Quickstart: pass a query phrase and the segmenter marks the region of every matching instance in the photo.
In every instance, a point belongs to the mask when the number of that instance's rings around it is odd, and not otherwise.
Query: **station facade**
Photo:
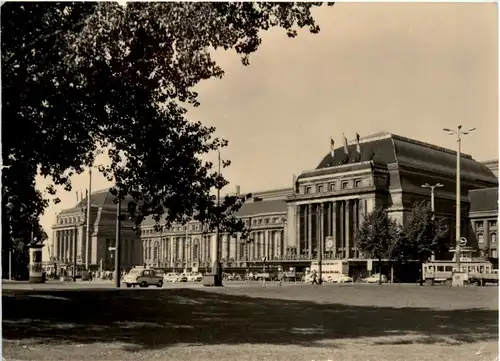
[[[376,207],[385,207],[391,216],[403,225],[408,222],[415,202],[430,200],[430,190],[421,185],[440,183],[444,186],[436,190],[435,199],[436,215],[449,221],[450,229],[450,244],[454,244],[456,173],[456,152],[448,149],[389,133],[380,133],[353,140],[333,149],[326,154],[315,169],[303,172],[295,177],[290,188],[253,193],[253,198],[247,201],[237,213],[250,231],[250,239],[242,240],[239,235],[221,234],[221,260],[225,269],[241,269],[269,264],[309,266],[320,250],[324,259],[346,259],[354,262],[364,259],[356,246],[356,232],[365,215]],[[122,267],[141,265],[177,270],[196,268],[210,270],[215,254],[215,233],[206,232],[197,222],[154,230],[155,223],[150,216],[141,224],[140,235],[132,231],[133,224],[123,223],[122,236],[128,246],[122,247]],[[102,261],[103,269],[114,269],[108,248],[114,244],[116,228],[116,206],[107,192],[92,193],[91,243],[86,244],[82,210],[85,200],[75,207],[60,214],[54,227],[57,259],[64,262],[68,260],[68,239],[77,238],[79,248],[90,247],[91,263],[96,268]],[[465,154],[461,154],[461,174],[463,235],[470,238],[470,246],[481,249],[479,238],[470,236],[475,232],[475,224],[470,220],[478,200],[473,195],[499,186],[497,178],[490,168]],[[70,233],[74,224],[78,224],[76,234]],[[81,255],[77,260],[85,262]]]

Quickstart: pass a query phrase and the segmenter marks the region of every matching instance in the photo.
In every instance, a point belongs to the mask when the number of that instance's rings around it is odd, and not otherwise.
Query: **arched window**
[[[491,243],[496,243],[496,233],[491,233]]]

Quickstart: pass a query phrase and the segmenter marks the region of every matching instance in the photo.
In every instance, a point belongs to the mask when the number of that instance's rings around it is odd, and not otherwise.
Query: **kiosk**
[[[30,245],[29,248],[30,261],[29,266],[29,283],[45,283],[45,272],[43,271],[42,256],[42,250],[45,245],[41,242],[37,242],[37,243]]]

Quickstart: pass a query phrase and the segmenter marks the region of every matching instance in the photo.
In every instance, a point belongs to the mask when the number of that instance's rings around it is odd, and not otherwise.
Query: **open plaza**
[[[9,285],[3,291],[3,357],[8,360],[200,360],[288,360],[292,361],[331,360],[402,360],[421,361],[440,360],[447,361],[496,360],[498,356],[498,287],[419,287],[415,285],[378,285],[356,284],[311,286],[306,284],[269,284],[226,282],[223,288],[205,288],[199,285],[170,285],[160,289],[112,289],[105,285],[89,287],[76,284],[66,286],[34,285],[31,289]]]

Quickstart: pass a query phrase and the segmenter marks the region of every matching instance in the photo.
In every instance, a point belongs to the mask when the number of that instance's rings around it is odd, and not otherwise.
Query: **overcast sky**
[[[188,112],[189,117],[217,127],[217,135],[230,140],[230,146],[222,151],[222,157],[233,161],[224,174],[231,183],[230,188],[239,183],[242,192],[288,187],[292,185],[292,174],[315,168],[329,149],[330,135],[341,145],[343,131],[350,141],[358,132],[362,137],[382,130],[453,149],[457,142],[440,129],[444,127],[455,128],[458,124],[478,129],[463,140],[463,151],[478,160],[498,159],[498,37],[497,5],[492,3],[338,3],[333,7],[324,6],[313,11],[322,32],[316,35],[303,31],[294,39],[289,39],[283,31],[278,29],[264,33],[261,48],[251,56],[249,67],[244,67],[233,52],[216,53],[216,58],[227,74],[223,79],[205,81],[198,86],[201,106]],[[76,201],[75,189],[85,192],[88,182],[88,173],[73,178],[74,191],[58,191],[63,203],[48,208],[41,220],[51,239],[51,228],[56,212],[74,205]],[[93,191],[109,187],[109,183],[95,171],[93,178]],[[40,179],[39,186],[44,187],[48,182]]]

